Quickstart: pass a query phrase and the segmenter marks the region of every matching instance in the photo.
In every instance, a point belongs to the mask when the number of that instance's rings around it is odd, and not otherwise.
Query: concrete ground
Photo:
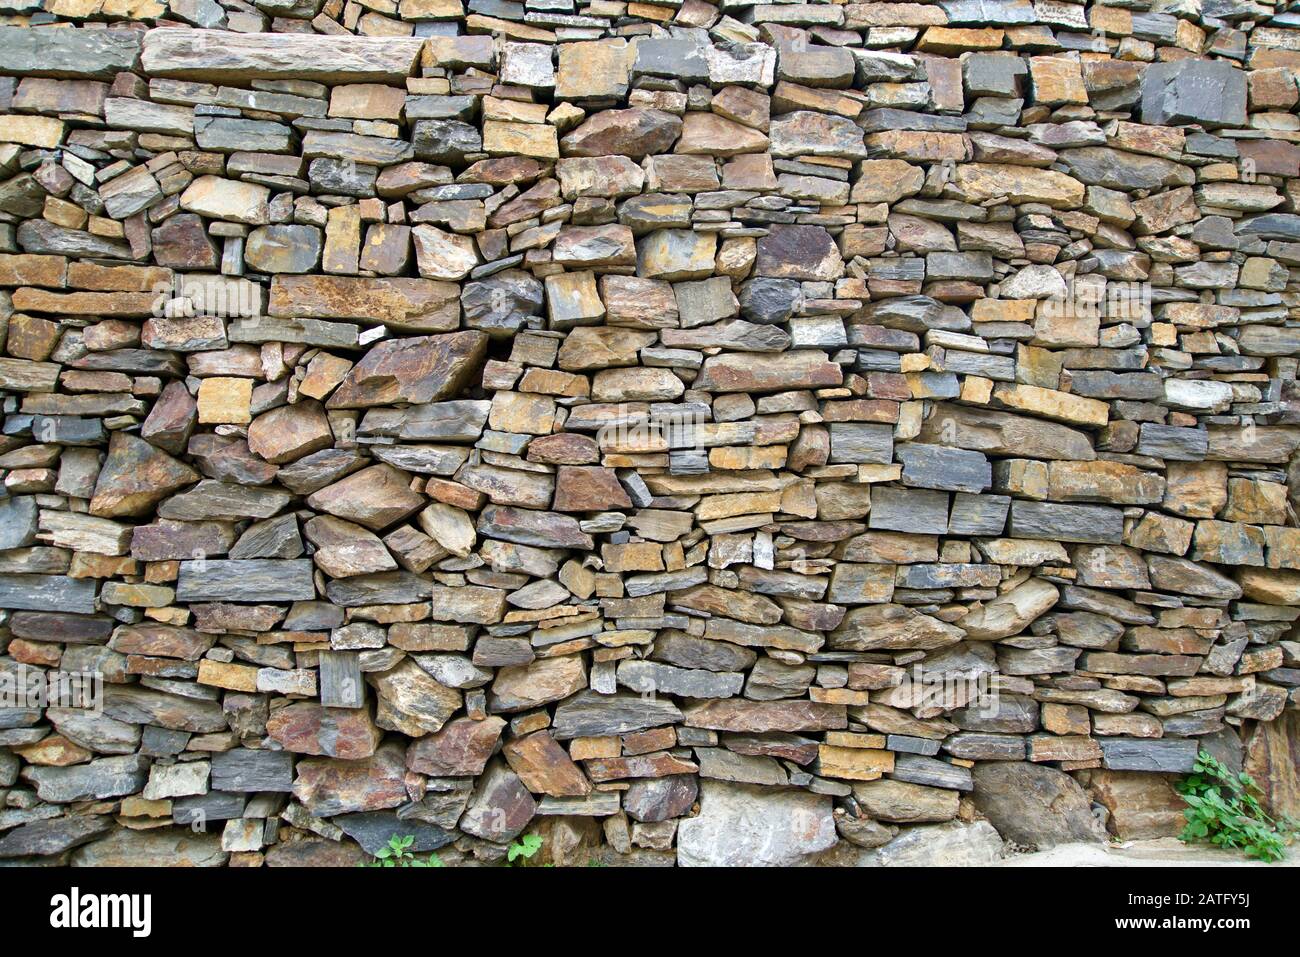
[[[1106,845],[1080,843],[1063,845],[1048,850],[1009,856],[994,866],[1019,867],[1237,867],[1300,867],[1300,848],[1292,846],[1285,861],[1269,864],[1247,859],[1239,852],[1219,849],[1208,845],[1186,845],[1173,837]]]

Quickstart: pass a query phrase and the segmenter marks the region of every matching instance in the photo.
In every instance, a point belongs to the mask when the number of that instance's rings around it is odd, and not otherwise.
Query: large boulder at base
[[[977,765],[973,771],[975,787],[972,797],[977,809],[985,815],[1005,840],[1016,844],[1039,848],[1074,842],[1104,841],[1107,837],[1091,808],[1089,800],[1078,784],[1065,773],[1050,767],[1020,762],[991,762]]]
[[[1178,836],[1186,822],[1183,811],[1187,806],[1173,786],[1179,776],[1125,771],[1097,770],[1087,773],[1085,782],[1092,800],[1102,805],[1108,813],[1107,830],[1121,840],[1143,840]]]
[[[886,845],[862,855],[858,866],[988,866],[1003,857],[1003,841],[993,826],[986,821],[963,822],[952,821],[947,823],[906,828]]]
[[[790,866],[811,863],[808,858],[829,848],[837,842],[830,797],[792,790],[775,790],[704,779],[701,790],[701,811],[697,817],[683,820],[678,828],[678,863],[682,866]]]

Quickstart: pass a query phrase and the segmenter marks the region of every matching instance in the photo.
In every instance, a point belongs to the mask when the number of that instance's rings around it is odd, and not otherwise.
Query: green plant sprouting
[[[1267,862],[1280,861],[1286,856],[1286,848],[1300,828],[1300,823],[1288,816],[1274,818],[1265,811],[1256,797],[1261,791],[1254,779],[1244,772],[1234,773],[1207,751],[1201,750],[1191,773],[1176,786],[1188,806],[1184,812],[1187,823],[1178,838],[1184,842],[1207,842],[1221,847],[1241,850],[1248,857]]]

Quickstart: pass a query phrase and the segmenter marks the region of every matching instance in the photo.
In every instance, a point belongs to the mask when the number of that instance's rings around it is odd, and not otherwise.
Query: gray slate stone
[[[1103,764],[1108,769],[1126,771],[1144,771],[1166,773],[1186,773],[1192,771],[1199,749],[1199,743],[1194,739],[1144,739],[1116,738],[1100,738],[1103,754]]]
[[[1190,59],[1152,64],[1144,69],[1142,77],[1141,121],[1146,124],[1172,126],[1196,123],[1207,127],[1242,126],[1246,125],[1247,88],[1246,73],[1223,60]]]
[[[1017,500],[1011,503],[1009,533],[1012,537],[1101,544],[1120,544],[1123,537],[1123,513],[1121,509],[1102,506],[1065,504]]]
[[[214,560],[182,562],[175,596],[178,602],[215,601],[260,602],[310,600],[316,598],[312,560],[253,559],[244,561]]]
[[[12,75],[44,77],[112,80],[118,72],[133,70],[138,59],[141,45],[141,32],[134,30],[115,30],[6,26],[0,28],[0,73]]]

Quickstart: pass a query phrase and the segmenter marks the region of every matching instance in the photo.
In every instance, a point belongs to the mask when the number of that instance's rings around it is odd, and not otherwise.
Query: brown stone
[[[455,395],[472,375],[484,356],[488,339],[483,332],[465,331],[450,334],[383,341],[373,347],[350,371],[326,403],[329,409],[363,408],[396,403],[424,404]]]
[[[195,471],[144,440],[123,432],[114,432],[109,443],[108,456],[100,471],[89,507],[90,514],[103,517],[136,516],[145,514],[157,503],[179,489],[199,480],[201,476]]]

